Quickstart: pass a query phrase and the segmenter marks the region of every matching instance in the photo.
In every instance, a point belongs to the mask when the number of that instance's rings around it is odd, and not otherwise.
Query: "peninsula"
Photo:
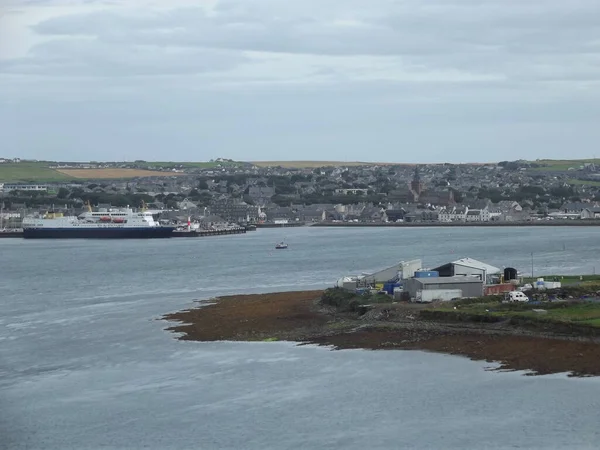
[[[335,288],[322,291],[308,291],[220,297],[193,309],[166,315],[162,319],[179,322],[167,329],[180,334],[179,339],[201,341],[293,341],[301,344],[315,344],[340,349],[358,348],[376,350],[422,350],[464,356],[472,359],[499,363],[501,370],[522,370],[534,375],[568,372],[572,376],[600,376],[600,304],[595,301],[596,287],[573,286],[531,295],[533,301],[526,303],[504,303],[499,295],[435,303],[393,302],[385,295],[362,296]]]

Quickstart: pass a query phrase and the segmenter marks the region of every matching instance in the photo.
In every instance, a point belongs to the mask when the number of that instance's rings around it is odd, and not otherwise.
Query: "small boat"
[[[288,247],[288,245],[286,243],[282,242],[277,244],[276,244],[275,248],[278,249],[287,249]]]

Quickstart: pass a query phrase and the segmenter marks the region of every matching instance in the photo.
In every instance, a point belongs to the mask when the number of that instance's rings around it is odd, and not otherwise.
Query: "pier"
[[[297,227],[306,226],[305,222],[288,222],[282,223],[266,222],[264,223],[260,223],[256,224],[257,229],[258,228],[278,228]]]
[[[21,231],[4,231],[0,232],[0,238],[23,238],[23,232]]]
[[[183,237],[187,238],[200,237],[204,237],[226,235],[238,234],[242,234],[246,233],[246,227],[238,227],[236,228],[216,230],[194,230],[186,231],[188,230],[180,231],[174,231],[172,237]]]

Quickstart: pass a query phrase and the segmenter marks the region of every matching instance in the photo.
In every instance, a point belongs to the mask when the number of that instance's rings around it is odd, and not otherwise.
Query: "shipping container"
[[[516,286],[514,284],[508,283],[504,283],[502,284],[498,284],[485,286],[484,289],[484,295],[497,295],[502,293],[509,292],[516,290]]]
[[[396,287],[397,288],[401,286],[401,284],[399,283],[384,283],[383,287],[383,291],[384,291],[390,295],[393,295],[393,293]]]

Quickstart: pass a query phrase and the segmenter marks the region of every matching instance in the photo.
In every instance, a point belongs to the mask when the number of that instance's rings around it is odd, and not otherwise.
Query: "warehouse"
[[[398,281],[406,279],[413,276],[417,270],[421,268],[421,260],[406,261],[402,261],[390,267],[371,273],[363,273],[359,276],[347,276],[340,279],[336,282],[336,286],[342,288],[349,290],[353,290],[359,287],[364,287],[373,286],[391,281]]]
[[[450,277],[442,277],[412,278],[404,282],[404,292],[414,301],[452,300],[453,298],[470,297],[479,297],[483,295],[483,281],[477,277],[455,276]]]
[[[439,273],[440,277],[453,277],[457,276],[476,277],[478,278],[486,284],[493,284],[503,271],[498,268],[471,258],[463,258],[458,260],[433,269]]]

